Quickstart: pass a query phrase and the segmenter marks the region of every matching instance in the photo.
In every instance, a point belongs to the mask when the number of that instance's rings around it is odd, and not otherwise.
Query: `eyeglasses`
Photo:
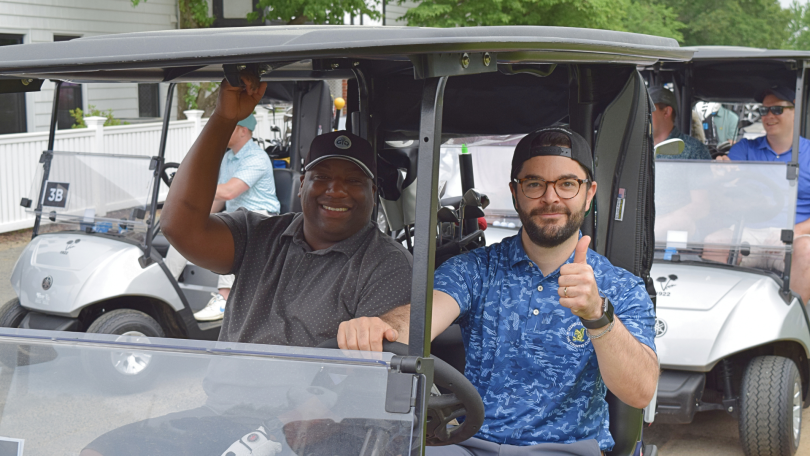
[[[782,115],[785,109],[794,109],[794,106],[762,106],[757,109],[762,117],[763,116],[767,115],[769,111],[775,115]]]
[[[570,199],[576,197],[582,184],[588,182],[588,179],[566,178],[553,181],[548,181],[538,178],[528,177],[530,178],[514,179],[514,182],[519,185],[523,193],[527,198],[536,199],[543,197],[549,185],[553,185],[556,193],[561,199]]]

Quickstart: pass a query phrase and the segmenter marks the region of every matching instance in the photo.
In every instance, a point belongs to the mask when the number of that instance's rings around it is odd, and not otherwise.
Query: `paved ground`
[[[721,411],[697,414],[693,423],[686,425],[672,425],[654,424],[644,430],[645,440],[658,446],[660,455],[665,456],[742,456],[743,454],[739,441],[738,423],[726,413]],[[796,456],[810,456],[810,409],[806,409],[803,414],[802,439]]]
[[[0,243],[0,304],[4,303],[16,297],[16,295],[11,287],[10,280],[10,276],[15,263],[26,244],[17,242],[13,243],[8,242],[6,243]]]

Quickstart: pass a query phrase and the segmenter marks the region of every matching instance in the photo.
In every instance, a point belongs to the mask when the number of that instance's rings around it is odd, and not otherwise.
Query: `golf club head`
[[[444,206],[439,209],[437,213],[437,217],[440,222],[447,223],[458,223],[459,219],[452,207]]]
[[[462,200],[465,206],[480,206],[481,202],[481,196],[480,192],[473,188],[469,188],[463,195]]]

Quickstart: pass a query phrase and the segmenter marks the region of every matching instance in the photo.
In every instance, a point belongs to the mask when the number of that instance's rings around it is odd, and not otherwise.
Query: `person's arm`
[[[454,257],[447,261],[438,268],[434,275],[433,306],[432,315],[431,340],[443,332],[461,315],[466,315],[481,300],[473,298],[485,296],[483,277],[487,275],[481,273],[479,259],[476,251]],[[344,322],[339,326],[338,341],[340,348],[381,351],[383,337],[390,341],[407,343],[409,339],[410,305],[404,305],[387,312],[378,317],[362,317]]]
[[[216,185],[216,191],[214,200],[222,202],[232,200],[251,188],[239,178],[233,177],[227,183]]]
[[[410,304],[395,308],[379,317],[361,317],[341,323],[338,333],[338,346],[343,349],[375,351],[382,351],[382,345],[383,339],[408,344],[409,340]],[[441,291],[433,290],[433,305],[431,331],[431,341],[450,326],[460,314],[460,308],[457,302],[449,295]]]
[[[225,202],[223,201],[217,201],[215,200],[212,204],[211,210],[211,214],[219,213],[225,209]]]
[[[224,79],[221,84],[216,109],[179,167],[166,200],[161,216],[161,229],[171,244],[188,260],[204,268],[217,272],[226,272],[231,269],[234,259],[234,241],[230,229],[218,218],[210,214],[215,195],[220,165],[226,150],[228,141],[238,121],[251,113],[265,91],[266,83],[262,83],[253,75],[243,74],[241,77],[247,87],[232,87]]]
[[[600,372],[604,382],[608,389],[626,404],[641,409],[648,404],[656,391],[659,367],[656,355],[650,347],[643,344],[632,334],[616,315],[613,328],[600,337],[590,339],[596,353]],[[585,262],[590,236],[583,236],[577,245],[573,263],[563,265],[560,270],[559,286],[560,304],[570,309],[572,313],[586,320],[594,320],[602,317],[602,298],[599,293],[592,267]],[[624,303],[624,299],[649,299],[643,289],[639,290],[633,289],[623,295],[622,307],[630,307]],[[609,327],[605,327],[597,329],[587,329],[589,336],[597,336]]]

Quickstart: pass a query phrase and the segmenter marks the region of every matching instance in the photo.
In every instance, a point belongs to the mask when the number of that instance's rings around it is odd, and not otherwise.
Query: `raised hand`
[[[587,252],[590,241],[590,236],[583,236],[576,245],[573,263],[565,264],[560,268],[560,276],[558,282],[559,287],[558,292],[561,305],[570,309],[573,314],[587,320],[595,320],[602,316],[603,309],[602,304],[592,267],[586,263]]]
[[[245,87],[233,87],[224,78],[221,84],[216,107],[214,114],[228,120],[239,121],[245,118],[252,113],[264,94],[267,84],[266,82],[260,82],[258,78],[253,74],[244,70],[240,75],[241,80],[245,83]]]

